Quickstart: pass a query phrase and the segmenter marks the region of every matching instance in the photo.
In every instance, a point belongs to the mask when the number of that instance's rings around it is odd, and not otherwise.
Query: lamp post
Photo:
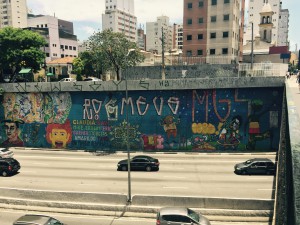
[[[126,73],[124,73],[125,86],[126,110],[126,141],[127,155],[128,173],[128,191],[127,202],[131,203],[132,199],[131,194],[131,174],[130,159],[130,155],[129,136],[129,110],[128,103],[129,105],[128,98],[128,90]],[[129,56],[131,52],[135,51],[135,49],[129,49],[127,54],[125,57],[125,63],[127,68],[128,59],[128,55]]]

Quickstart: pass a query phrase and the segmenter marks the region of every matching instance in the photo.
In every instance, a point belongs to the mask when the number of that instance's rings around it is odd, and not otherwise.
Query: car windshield
[[[189,217],[193,219],[194,221],[199,222],[199,218],[200,220],[199,215],[199,214],[194,211],[190,209],[188,209],[188,213]]]
[[[0,150],[2,152],[8,152],[10,150],[6,149],[1,149],[3,150]]]

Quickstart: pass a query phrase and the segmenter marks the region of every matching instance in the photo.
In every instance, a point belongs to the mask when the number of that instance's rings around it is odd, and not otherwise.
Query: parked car
[[[136,156],[131,159],[130,164],[130,169],[133,170],[140,170],[153,171],[157,171],[159,170],[159,166],[160,164],[158,159],[149,156],[145,156],[141,155],[140,156]],[[128,169],[128,161],[126,158],[125,160],[121,160],[117,165],[117,170],[120,171],[127,171]]]
[[[182,207],[167,207],[160,209],[158,213],[157,214],[156,225],[210,225],[210,221],[204,216],[188,208]]]
[[[52,217],[45,215],[30,214],[26,214],[17,219],[13,224],[14,225],[64,225],[63,223],[56,219]]]
[[[250,159],[242,163],[237,164],[234,166],[234,170],[236,174],[244,174],[242,175],[251,174],[265,174],[269,175],[277,173],[276,172],[276,166],[274,162],[267,158],[253,158],[255,159]]]
[[[0,148],[0,158],[12,158],[14,154],[13,151],[12,151],[7,148]]]
[[[72,78],[63,78],[58,82],[76,82],[76,79]]]
[[[94,77],[89,77],[87,78],[86,78],[82,81],[103,81],[101,79]]]
[[[11,175],[17,173],[20,169],[21,168],[20,164],[16,159],[12,158],[1,158],[0,161],[0,174],[5,177],[6,176]]]

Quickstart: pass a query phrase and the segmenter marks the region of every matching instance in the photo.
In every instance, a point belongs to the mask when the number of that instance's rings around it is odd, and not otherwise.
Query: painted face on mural
[[[17,123],[11,122],[5,122],[4,127],[5,127],[5,131],[8,139],[15,139],[18,135],[18,128],[16,124]]]
[[[66,148],[67,143],[69,139],[70,134],[64,129],[52,129],[52,131],[50,135],[50,139],[51,141],[52,147],[57,148]]]

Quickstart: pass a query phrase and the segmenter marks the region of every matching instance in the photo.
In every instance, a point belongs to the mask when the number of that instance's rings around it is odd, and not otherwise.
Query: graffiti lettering
[[[227,104],[227,110],[226,115],[222,118],[217,109],[218,109],[217,105],[217,97],[216,90],[214,90],[213,93],[213,104],[215,113],[217,116],[219,120],[219,121],[223,122],[226,121],[230,114],[231,110],[231,100],[225,99],[221,99],[218,101],[219,103],[223,103]],[[221,108],[224,109],[224,108],[225,107]]]
[[[176,97],[170,97],[168,101],[168,105],[173,114],[177,114],[180,102],[178,98]],[[175,109],[173,109],[173,107],[171,106],[175,105]]]
[[[157,113],[159,116],[162,114],[162,110],[164,101],[163,97],[160,97],[160,108],[158,109],[156,102],[157,98],[156,96],[153,100],[153,103]]]
[[[145,115],[148,110],[149,106],[149,104],[146,104],[146,98],[145,98],[141,96],[140,96],[136,102],[137,107],[139,115]],[[141,105],[146,105],[144,112],[141,112]]]
[[[121,114],[122,116],[124,113],[124,104],[125,104],[129,105],[130,103],[131,107],[131,115],[134,115],[134,109],[133,102],[131,97],[130,96],[126,102],[126,98],[122,98]]]
[[[99,120],[99,113],[102,105],[102,101],[97,101],[99,100],[93,99],[92,101],[89,99],[85,99],[83,114],[83,119],[93,120],[91,119]],[[89,107],[93,106],[92,107],[92,108]]]
[[[170,86],[169,81],[159,81],[160,86],[162,86],[166,87]]]

